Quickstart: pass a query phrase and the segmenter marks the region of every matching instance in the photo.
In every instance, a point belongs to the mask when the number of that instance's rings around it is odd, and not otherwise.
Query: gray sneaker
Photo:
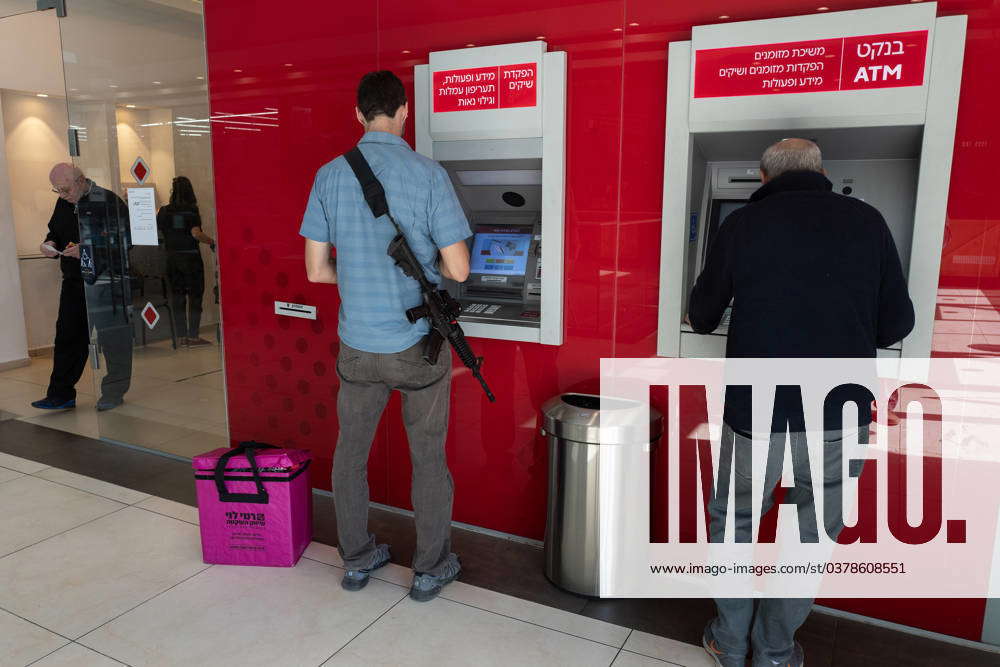
[[[439,595],[444,586],[455,580],[461,571],[461,566],[458,556],[451,552],[446,559],[443,572],[439,575],[423,574],[415,572],[409,595],[414,600],[420,602],[430,601]]]
[[[342,578],[341,585],[343,589],[350,591],[358,591],[364,588],[367,584],[369,580],[371,572],[384,566],[390,562],[391,555],[387,544],[378,544],[375,549],[372,555],[369,567],[356,570],[347,570]]]
[[[119,397],[115,398],[102,396],[97,402],[95,406],[97,411],[105,411],[113,409],[123,404],[123,398]]]
[[[724,653],[717,645],[711,630],[712,622],[710,622],[703,633],[702,644],[705,650],[713,661],[716,667],[745,667],[747,657]]]
[[[787,661],[775,662],[769,659],[759,659],[755,658],[753,662],[754,667],[804,667],[804,651],[802,647],[798,642],[794,642],[792,654]]]

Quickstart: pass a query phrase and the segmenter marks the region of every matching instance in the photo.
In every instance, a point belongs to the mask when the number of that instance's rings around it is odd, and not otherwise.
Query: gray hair
[[[787,172],[796,171],[805,171],[822,172],[822,157],[820,149],[814,142],[807,139],[795,138],[788,138],[775,143],[768,147],[763,154],[760,161],[760,167],[770,180]]]

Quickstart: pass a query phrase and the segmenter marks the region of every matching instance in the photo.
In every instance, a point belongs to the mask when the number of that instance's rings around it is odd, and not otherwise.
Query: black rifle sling
[[[352,169],[362,188],[364,196],[375,218],[390,213],[383,187],[372,171],[370,166],[357,145],[343,155]]]

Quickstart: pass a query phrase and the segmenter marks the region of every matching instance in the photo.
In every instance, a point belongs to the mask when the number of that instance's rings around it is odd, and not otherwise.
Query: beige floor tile
[[[0,372],[0,379],[21,381],[44,387],[47,387],[52,370],[52,357],[38,357],[32,359],[31,364],[18,368]],[[93,370],[89,364],[85,367],[76,390],[93,393],[94,379]]]
[[[95,438],[100,437],[99,421],[98,414],[94,406],[96,401],[93,396],[78,395],[76,408],[71,410],[57,411],[41,411],[28,408],[28,413],[21,419],[26,422],[88,437]]]
[[[355,665],[367,667],[382,665],[433,666],[437,667],[474,665],[478,667],[520,665],[541,665],[608,666],[619,651],[615,648],[481,610],[444,599],[437,599],[430,603],[417,603],[407,598],[398,604],[333,657],[324,665],[333,666]]]
[[[408,589],[412,583],[413,575],[412,569],[393,563],[389,563],[371,573],[372,578],[394,584]],[[312,541],[304,553],[304,557],[337,567],[342,568],[343,562],[336,547]]]
[[[21,473],[32,474],[49,467],[48,465],[27,459],[0,452],[0,467],[10,469]]]
[[[224,391],[225,381],[225,375],[223,371],[219,370],[198,376],[192,377],[178,383],[186,385],[192,384],[220,391]]]
[[[201,432],[208,433],[224,437],[228,439],[230,434],[228,424],[227,422],[215,423],[196,421],[191,421],[188,426],[188,428]]]
[[[69,644],[32,665],[32,667],[120,667],[123,663],[117,661],[78,644]]]
[[[27,402],[29,403],[40,398],[44,397],[45,389],[43,385],[36,384],[31,382],[13,379],[8,379],[0,374],[0,398],[8,398],[13,397],[26,398],[31,397]]]
[[[443,588],[442,597],[495,613],[511,617],[555,630],[619,648],[623,645],[630,632],[628,628],[557,609],[457,581]]]
[[[313,541],[308,546],[303,556],[329,565],[342,568],[343,562],[339,554],[337,547]]]
[[[24,473],[19,472],[11,469],[0,467],[0,483],[6,482],[24,476]]]
[[[151,422],[183,427],[186,428],[189,424],[197,421],[189,414],[168,411],[136,402],[132,397],[127,395],[124,403],[114,410],[113,414],[123,415]]]
[[[715,663],[707,654],[702,647],[659,636],[637,631],[633,631],[625,644],[625,650],[687,667],[713,667]]]
[[[171,381],[161,378],[153,377],[141,374],[141,368],[133,368],[133,373],[130,379],[130,388],[125,398],[129,399],[133,398],[136,393],[142,391],[152,391],[159,387],[169,385]],[[100,378],[104,378],[104,372],[101,370]]]
[[[47,386],[52,369],[52,362],[51,358],[33,358],[31,364],[17,368],[4,371],[0,374],[0,378],[7,379],[18,380],[31,383],[36,385]]]
[[[208,567],[201,560],[198,528],[187,523],[127,506],[120,511],[96,520],[0,559],[0,607],[67,637],[76,638]],[[158,623],[150,622],[149,631],[157,633]],[[216,633],[223,624],[211,629]]]
[[[0,507],[4,508],[0,516],[0,557],[92,520],[120,509],[122,504],[58,484],[27,475],[0,485]]]
[[[66,644],[68,640],[0,609],[0,666],[7,667],[18,667],[27,665]]]
[[[653,658],[626,651],[622,651],[612,664],[612,667],[667,667],[674,663],[669,663]]]
[[[380,581],[371,581],[362,595],[342,591],[338,581],[343,571],[306,559],[293,568],[261,568],[214,566],[82,638],[79,642],[137,667],[148,665],[201,665],[226,666],[319,665],[404,596],[405,590]]]
[[[130,416],[114,410],[102,413],[99,419],[100,437],[153,449],[165,442],[178,439],[193,433],[191,430],[178,426],[156,422]]]
[[[58,468],[52,467],[35,474],[36,476],[59,484],[71,487],[110,499],[126,505],[131,505],[151,497],[149,494],[113,484]]]
[[[210,433],[196,432],[189,435],[157,445],[158,450],[179,456],[190,458],[212,450],[224,447],[229,447],[230,443],[229,438]]]
[[[158,378],[172,381],[181,380],[209,372],[221,370],[223,366],[220,352],[214,349],[210,351],[185,350],[174,354],[151,356],[141,356],[137,355],[134,359],[134,374]]]
[[[216,422],[225,420],[225,395],[221,390],[182,382],[173,382],[148,390],[130,393],[130,402],[144,406],[166,411],[184,413],[199,420]]]
[[[154,496],[137,504],[136,507],[184,521],[195,525],[199,525],[199,514],[197,508],[185,504]]]

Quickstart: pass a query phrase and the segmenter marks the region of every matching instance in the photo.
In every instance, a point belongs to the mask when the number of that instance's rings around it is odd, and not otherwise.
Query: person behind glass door
[[[880,212],[863,201],[835,193],[823,169],[820,148],[811,140],[789,137],[767,148],[760,161],[762,183],[747,205],[731,213],[723,222],[689,298],[688,319],[694,331],[703,335],[716,330],[731,300],[733,308],[727,339],[726,358],[876,358],[877,347],[886,347],[906,337],[914,326],[914,313],[894,239]],[[748,649],[752,649],[754,667],[799,667],[804,664],[804,652],[793,636],[808,616],[814,601],[810,598],[777,599],[717,598],[718,616],[704,629],[703,646],[719,667],[744,667]],[[751,415],[726,403],[722,438],[734,440],[736,475],[750,479]],[[708,502],[709,530],[713,542],[724,541],[729,496]],[[749,536],[752,527],[748,501],[736,497],[735,533]],[[837,515],[840,503],[827,503],[823,517],[827,534],[835,537],[844,527]],[[774,505],[773,492],[781,477],[780,470],[767,469],[763,515]],[[802,512],[816,511],[811,485],[793,499]],[[793,470],[797,486],[812,476],[794,459]],[[858,414],[860,432],[866,437],[872,414],[862,409]],[[825,492],[841,494],[842,479],[825,480]],[[794,447],[804,445],[802,433],[788,433]],[[827,432],[826,443],[840,440],[840,433]],[[819,539],[815,523],[808,538]]]
[[[108,370],[102,382],[102,395],[96,405],[98,410],[108,410],[120,405],[130,385],[131,371],[131,332],[128,309],[127,253],[130,243],[127,207],[118,196],[87,179],[80,169],[70,164],[59,163],[51,170],[49,178],[58,199],[48,226],[49,231],[39,250],[49,258],[60,257],[63,276],[54,347],[53,368],[46,397],[32,403],[34,408],[51,410],[75,408],[76,384],[82,375],[89,353],[88,305],[90,323],[98,332],[98,342],[104,353]]]
[[[204,288],[204,266],[198,243],[204,243],[214,250],[216,241],[202,231],[202,223],[193,187],[188,177],[178,176],[173,179],[169,204],[160,208],[157,217],[157,225],[163,237],[167,254],[167,275],[171,291],[171,304],[182,344],[190,346],[211,345],[210,341],[204,339],[199,336]]]

